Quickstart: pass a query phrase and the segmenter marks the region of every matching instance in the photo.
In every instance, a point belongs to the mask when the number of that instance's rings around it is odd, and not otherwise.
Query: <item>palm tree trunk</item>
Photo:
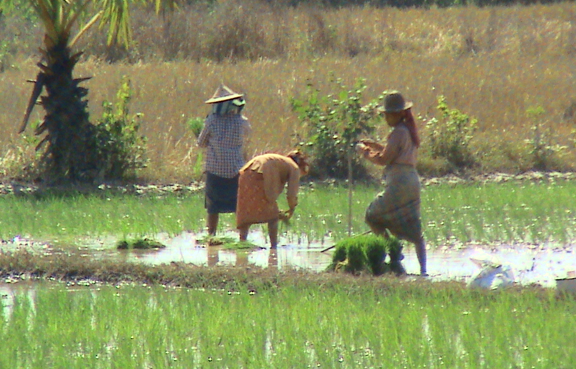
[[[36,134],[48,133],[40,145],[47,144],[43,157],[44,168],[48,178],[58,181],[91,181],[97,173],[97,167],[93,126],[89,121],[89,114],[87,110],[87,89],[78,86],[84,79],[74,79],[72,74],[80,54],[71,56],[65,40],[44,51],[46,64],[39,64],[43,78],[46,95],[41,97],[41,104],[46,112],[43,122],[36,130]]]

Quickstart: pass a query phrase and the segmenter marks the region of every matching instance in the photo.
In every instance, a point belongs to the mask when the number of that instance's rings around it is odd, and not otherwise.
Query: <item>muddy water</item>
[[[509,266],[517,282],[523,284],[539,284],[545,286],[554,286],[556,278],[565,278],[569,272],[576,270],[576,245],[561,247],[554,245],[523,245],[488,247],[480,245],[470,245],[464,249],[440,248],[428,251],[428,271],[432,280],[454,280],[467,281],[479,272],[481,268],[471,259],[495,261]],[[303,237],[297,242],[285,239],[277,250],[264,249],[254,250],[228,250],[217,247],[204,247],[197,244],[198,235],[191,233],[183,233],[175,237],[162,240],[168,248],[153,252],[129,252],[124,256],[129,260],[136,260],[151,264],[166,263],[171,261],[190,263],[201,266],[241,266],[274,267],[280,269],[302,269],[314,272],[323,271],[331,263],[332,250],[321,252],[333,243],[328,240],[323,243],[309,242]],[[418,274],[419,266],[413,249],[408,244],[405,248],[405,257],[403,264],[409,274]],[[258,231],[250,234],[249,240],[255,244],[265,246],[266,242],[264,235]],[[232,233],[229,237],[238,237]]]
[[[306,270],[312,272],[321,272],[331,263],[332,250],[321,252],[334,243],[328,239],[323,243],[311,242],[300,236],[297,240],[280,238],[280,245],[277,250],[266,249],[267,241],[261,230],[253,230],[249,236],[249,241],[264,248],[249,250],[230,250],[217,246],[206,247],[197,242],[206,235],[184,232],[173,237],[166,234],[157,234],[154,238],[164,244],[166,248],[152,251],[148,250],[119,251],[114,248],[115,240],[111,238],[105,239],[79,241],[80,246],[61,248],[44,244],[32,244],[23,240],[14,240],[1,246],[2,250],[24,247],[47,253],[58,253],[77,254],[93,258],[109,258],[144,263],[152,265],[175,262],[189,263],[207,267],[232,266]],[[513,273],[516,282],[526,285],[537,284],[547,287],[555,287],[556,279],[571,276],[576,270],[576,245],[559,246],[555,244],[531,245],[519,244],[514,246],[506,245],[491,246],[471,245],[464,248],[439,248],[428,251],[428,271],[432,280],[449,280],[468,281],[480,271],[480,267],[472,259],[489,260],[507,265]],[[419,268],[413,248],[406,243],[403,264],[408,274],[418,274]],[[232,231],[223,235],[237,240],[237,234]]]
[[[536,284],[553,287],[557,278],[565,278],[569,272],[576,270],[576,246],[541,245],[537,247],[530,245],[500,245],[496,247],[488,247],[480,245],[471,245],[465,248],[440,248],[428,251],[428,271],[432,280],[451,280],[468,281],[479,272],[481,268],[471,259],[489,260],[509,266],[517,282],[523,284]],[[332,250],[321,252],[334,243],[327,239],[324,243],[310,242],[303,237],[298,240],[280,240],[281,245],[276,251],[268,248],[252,250],[229,250],[218,247],[205,247],[196,241],[205,236],[186,232],[172,238],[160,235],[158,239],[168,247],[157,251],[133,251],[120,254],[124,259],[153,264],[176,262],[191,263],[195,265],[208,267],[227,266],[237,266],[272,267],[280,269],[301,269],[313,272],[321,272],[331,263]],[[409,274],[418,274],[419,266],[413,249],[408,244],[405,249],[405,257],[403,264]],[[253,231],[248,239],[256,245],[267,246],[267,241],[262,231]],[[226,235],[233,238],[238,237],[234,232]]]

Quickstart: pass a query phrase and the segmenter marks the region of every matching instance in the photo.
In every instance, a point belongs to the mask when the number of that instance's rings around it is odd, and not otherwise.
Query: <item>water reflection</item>
[[[539,284],[545,286],[554,286],[556,278],[564,278],[572,271],[576,271],[576,253],[574,244],[560,247],[552,244],[535,246],[522,244],[513,246],[503,245],[489,247],[481,245],[469,246],[461,249],[447,248],[428,250],[428,270],[432,280],[455,280],[466,281],[479,271],[479,267],[470,258],[490,259],[512,266],[518,283],[525,284]],[[196,242],[204,236],[186,232],[164,241],[168,248],[153,252],[129,252],[125,254],[127,259],[153,264],[168,263],[174,261],[194,264],[200,266],[253,266],[265,268],[290,269],[299,269],[315,272],[324,271],[331,261],[333,251],[323,252],[327,245],[311,242],[300,244],[292,244],[286,239],[276,251],[268,248],[257,248],[253,250],[227,250],[220,247],[203,247]],[[405,249],[405,258],[403,263],[408,274],[418,274],[419,267],[415,252],[408,244]],[[258,245],[266,246],[265,235],[260,231],[255,231],[248,240]],[[237,237],[234,233],[229,237]]]
[[[155,251],[134,250],[116,250],[114,245],[116,240],[111,237],[103,239],[81,240],[75,245],[53,247],[44,243],[36,244],[28,240],[22,240],[5,243],[0,246],[1,250],[14,250],[20,248],[48,254],[62,253],[79,255],[94,259],[108,258],[154,265],[176,262],[187,263],[202,267],[230,266],[272,268],[279,270],[298,269],[313,272],[323,272],[331,261],[333,251],[321,252],[334,242],[328,238],[325,243],[313,242],[300,235],[296,240],[279,237],[280,245],[276,251],[266,248],[268,244],[265,233],[262,228],[254,227],[247,240],[259,247],[247,250],[229,250],[219,246],[204,247],[199,241],[207,235],[188,232],[183,232],[175,236],[160,234],[153,237],[167,247]],[[490,246],[480,245],[470,245],[463,249],[447,248],[428,250],[428,269],[431,280],[454,280],[467,281],[478,272],[479,268],[471,259],[489,258],[510,265],[519,284],[539,284],[545,286],[555,286],[555,279],[569,277],[576,269],[576,245],[561,245],[549,243],[536,246],[523,244]],[[409,274],[418,274],[419,266],[413,249],[408,243],[405,248],[404,267]],[[233,231],[220,235],[234,239],[238,238],[237,233]]]
[[[16,281],[12,282],[9,277],[5,283],[0,283],[0,309],[1,309],[5,320],[9,320],[12,315],[17,296],[22,296],[23,294],[27,296],[27,300],[19,300],[23,303],[30,304],[30,308],[35,312],[35,306],[34,302],[36,294],[36,289],[37,285],[35,283],[28,281]]]
[[[264,268],[291,269],[304,269],[312,271],[320,271],[325,269],[331,261],[331,254],[319,252],[325,247],[319,244],[311,244],[307,246],[284,245],[275,250],[265,248],[266,241],[261,231],[257,231],[250,234],[249,241],[254,244],[260,246],[253,249],[239,250],[231,250],[218,246],[205,247],[197,242],[205,236],[186,232],[171,238],[158,239],[168,247],[164,249],[152,251],[135,250],[131,251],[119,251],[123,259],[127,261],[137,261],[154,265],[175,262],[189,263],[194,265],[211,267],[222,266],[240,266],[244,267],[253,266]],[[225,235],[228,236],[238,238],[235,234]]]
[[[478,272],[480,268],[470,259],[493,260],[510,266],[514,272],[517,282],[524,285],[536,284],[548,287],[555,287],[557,278],[565,278],[570,275],[572,271],[576,270],[576,258],[575,245],[569,245],[565,247],[558,247],[554,245],[541,245],[537,247],[530,245],[500,245],[496,247],[489,247],[478,245],[457,250],[453,249],[439,249],[428,252],[428,269],[432,279],[441,280],[461,280],[466,281]],[[419,267],[414,250],[408,250],[404,262],[406,269],[409,273],[416,273]]]

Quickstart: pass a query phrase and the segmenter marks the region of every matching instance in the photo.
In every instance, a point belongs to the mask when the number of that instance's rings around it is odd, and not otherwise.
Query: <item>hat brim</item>
[[[232,100],[243,97],[243,95],[241,94],[234,94],[230,95],[221,97],[211,98],[205,101],[206,104],[220,103],[221,102]]]
[[[409,101],[408,101],[404,104],[403,108],[394,109],[390,109],[386,110],[386,108],[382,106],[379,106],[377,109],[379,112],[390,113],[398,112],[406,110],[412,107],[413,105],[413,103]]]

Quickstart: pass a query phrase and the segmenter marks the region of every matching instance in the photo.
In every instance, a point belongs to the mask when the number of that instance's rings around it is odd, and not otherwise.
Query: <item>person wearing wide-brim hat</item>
[[[393,130],[389,135],[385,146],[371,140],[361,140],[357,145],[357,152],[366,159],[376,164],[385,166],[385,177],[386,187],[370,204],[365,215],[365,220],[374,233],[386,236],[388,231],[395,236],[415,244],[417,257],[419,262],[421,275],[427,275],[426,256],[426,247],[422,232],[420,209],[420,180],[416,170],[417,154],[420,144],[420,140],[414,118],[411,111],[413,104],[405,99],[398,91],[391,91],[386,93],[383,107],[377,109],[384,114],[386,122]]]
[[[271,249],[276,248],[278,243],[278,219],[289,220],[292,216],[298,203],[298,194],[300,177],[308,173],[309,167],[306,157],[300,150],[293,150],[285,155],[273,153],[262,154],[254,157],[240,169],[237,212],[236,213],[236,221],[241,241],[246,241],[250,226],[254,224],[267,223]],[[289,209],[285,211],[279,211],[277,200],[286,186],[286,198]]]
[[[234,213],[236,210],[239,170],[244,164],[243,148],[246,138],[250,131],[250,125],[247,118],[240,113],[246,104],[242,94],[236,93],[226,86],[221,84],[210,99],[204,102],[212,106],[212,111],[205,119],[203,128],[197,139],[197,146],[206,148],[205,171],[206,175],[205,192],[205,207],[207,211],[207,230],[209,235],[215,235],[217,229],[220,213]]]

